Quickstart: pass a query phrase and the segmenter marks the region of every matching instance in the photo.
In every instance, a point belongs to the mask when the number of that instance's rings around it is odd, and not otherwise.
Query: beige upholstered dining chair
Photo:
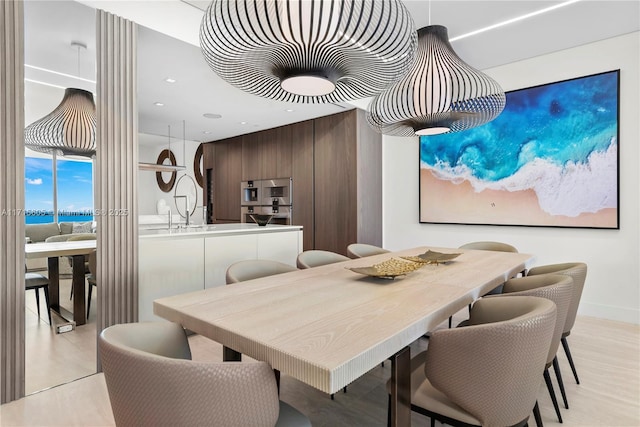
[[[360,243],[354,243],[347,246],[347,253],[349,257],[353,259],[371,256],[390,252],[390,251],[380,247],[368,244]]]
[[[555,303],[557,310],[556,323],[543,374],[544,379],[559,422],[563,422],[559,407],[548,369],[553,365],[556,376],[565,406],[568,410],[568,403],[556,355],[560,342],[574,288],[573,279],[566,275],[559,275],[549,274],[509,279],[504,285],[502,295],[493,295],[489,297],[502,298],[504,294],[519,296],[532,296],[545,298]],[[542,421],[537,418],[538,426],[542,426]],[[539,413],[535,413],[536,417],[539,418]]]
[[[333,252],[322,250],[308,250],[298,254],[296,262],[298,268],[305,269],[350,260],[350,258],[340,254]]]
[[[229,266],[226,271],[226,283],[230,284],[264,277],[298,270],[294,267],[277,261],[257,259],[250,260],[239,261]]]
[[[190,360],[191,354],[186,334],[180,325],[168,322],[148,322],[113,325],[100,332],[98,343],[102,365],[115,421],[118,426],[294,426],[311,426],[309,419],[292,407],[279,400],[274,373],[266,362],[243,363],[233,362],[198,362]]]
[[[572,262],[568,263],[563,263],[538,266],[529,270],[528,275],[531,276],[543,274],[564,274],[572,277],[574,284],[572,300],[569,308],[562,335],[561,342],[565,353],[573,373],[576,383],[580,384],[579,378],[572,358],[567,339],[575,323],[577,313],[587,274],[587,264],[580,262]]]
[[[500,242],[490,241],[477,241],[465,244],[459,247],[463,249],[482,250],[494,251],[503,252],[510,252],[517,253],[518,251],[515,247],[509,244]]]
[[[518,253],[518,250],[513,246],[509,244],[501,242],[493,241],[475,241],[459,246],[460,249],[483,250],[490,251],[503,252]],[[488,292],[488,294],[497,294],[501,293],[502,287],[502,283],[495,288]],[[449,327],[453,326],[452,325],[452,317],[449,318]],[[527,272],[522,270],[521,274],[524,276]],[[469,312],[471,309],[471,305],[469,305]]]
[[[524,426],[533,408],[537,408],[536,398],[542,379],[540,373],[544,368],[556,321],[556,308],[554,303],[544,298],[525,296],[505,296],[497,298],[484,298],[477,301],[472,309],[468,327],[435,330],[431,335],[428,349],[411,359],[411,409],[431,418],[450,425],[479,426]]]

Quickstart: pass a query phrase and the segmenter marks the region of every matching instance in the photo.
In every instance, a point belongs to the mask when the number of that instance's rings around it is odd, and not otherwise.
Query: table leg
[[[86,324],[85,293],[85,255],[73,255],[73,273],[72,282],[74,297],[73,308],[73,317],[76,324],[78,326]]]
[[[223,346],[223,361],[227,362],[228,361],[241,361],[241,358],[242,354],[225,346]]]
[[[391,419],[391,426],[411,426],[411,392],[410,351],[409,347],[405,347],[390,358],[392,364],[391,369],[391,405],[390,409]]]
[[[59,313],[60,312],[59,291],[59,259],[56,255],[56,257],[48,257],[48,267],[49,289],[50,307],[54,310]]]

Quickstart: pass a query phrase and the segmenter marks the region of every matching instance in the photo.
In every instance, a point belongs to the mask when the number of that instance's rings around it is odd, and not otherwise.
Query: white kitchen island
[[[225,285],[225,273],[228,266],[237,261],[251,259],[270,259],[296,266],[296,257],[302,250],[303,241],[302,226],[274,225],[260,226],[242,223],[243,224],[218,224],[186,228],[171,228],[159,226],[139,230],[139,321],[160,320],[153,313],[153,300],[160,298],[212,287]]]

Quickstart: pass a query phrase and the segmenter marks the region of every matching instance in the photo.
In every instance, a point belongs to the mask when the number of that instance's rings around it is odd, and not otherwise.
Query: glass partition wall
[[[70,1],[25,1],[25,125],[29,125],[47,115],[58,106],[68,87],[80,88],[96,94],[95,42],[95,9]],[[25,292],[25,394],[29,394],[96,373],[96,312],[98,292],[92,292],[93,303],[86,324],[64,333],[56,333],[56,324],[66,322],[52,311],[50,326],[43,290]],[[62,232],[95,232],[93,213],[94,202],[93,163],[91,158],[68,157],[25,150],[25,198],[24,215],[26,227],[36,224],[68,224]],[[71,261],[62,256],[59,260],[60,280],[60,307],[73,310],[73,297],[71,293]],[[47,262],[44,258],[27,260],[27,269],[47,276]],[[39,315],[35,292],[39,292]],[[87,46],[82,51],[77,44]]]

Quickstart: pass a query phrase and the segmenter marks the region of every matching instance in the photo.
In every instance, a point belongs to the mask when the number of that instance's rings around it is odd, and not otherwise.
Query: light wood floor
[[[570,410],[563,409],[564,426],[640,426],[640,326],[586,317],[579,317],[569,340],[581,381],[580,386],[575,383],[563,352],[558,353],[570,404]],[[97,374],[0,406],[0,426],[109,426],[114,425],[103,375]],[[309,416],[314,426],[386,426],[386,406],[387,398],[384,385],[390,374],[388,362],[384,367],[378,367],[349,386],[346,394],[338,393],[333,401],[328,396],[289,377],[283,375],[281,398]],[[222,359],[220,345],[200,336],[191,336],[190,341],[195,359],[217,361]],[[546,388],[542,385],[539,394],[542,415],[545,426],[560,426],[555,417]],[[413,413],[413,426],[428,426],[428,418]],[[428,341],[422,338],[412,346],[412,354],[426,347]],[[43,359],[47,357],[46,348],[49,344],[45,342],[40,350],[35,350],[38,345],[32,344],[34,351],[41,351]]]

